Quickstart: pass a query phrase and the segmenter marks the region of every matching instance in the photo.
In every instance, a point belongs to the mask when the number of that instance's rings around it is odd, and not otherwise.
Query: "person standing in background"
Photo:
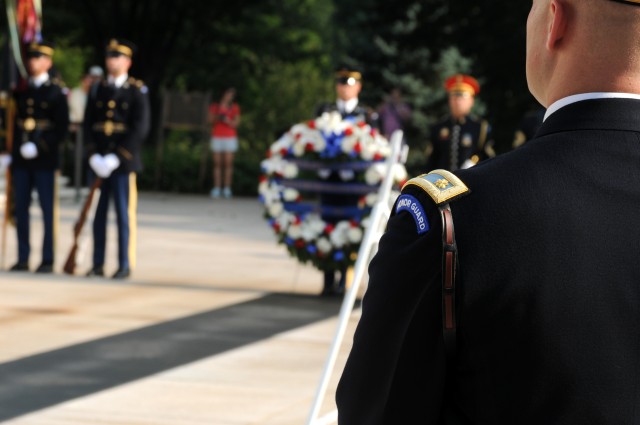
[[[107,216],[110,196],[114,199],[118,228],[118,270],[111,276],[115,279],[124,279],[129,277],[135,265],[136,229],[137,191],[136,176],[143,169],[140,154],[141,145],[148,135],[150,124],[150,108],[147,88],[142,81],[129,77],[128,73],[132,63],[135,47],[130,41],[115,38],[110,40],[105,51],[105,61],[108,78],[100,84],[94,92],[90,92],[84,119],[83,133],[90,166],[97,176],[102,179],[100,194],[93,225],[94,248],[92,269],[86,274],[90,276],[104,276]]]
[[[232,185],[234,158],[235,153],[238,149],[238,139],[237,128],[240,122],[240,106],[235,102],[236,90],[233,88],[227,88],[223,93],[219,102],[211,104],[209,108],[209,120],[212,124],[210,147],[212,152],[213,168],[213,180],[214,186],[210,192],[211,198],[218,198],[222,195],[226,198],[232,198]]]
[[[78,125],[82,123],[83,121],[89,92],[92,87],[97,87],[94,85],[102,80],[104,73],[101,67],[97,66],[92,66],[82,79],[80,85],[70,90],[68,98],[69,108],[69,115],[71,124]]]
[[[394,88],[387,97],[385,102],[380,107],[378,111],[383,132],[383,134],[388,141],[395,130],[403,130],[411,117],[411,109],[407,103],[403,101],[400,89]]]
[[[44,227],[44,236],[41,262],[35,272],[40,273],[53,273],[55,240],[58,217],[58,203],[56,185],[56,177],[59,164],[59,146],[68,134],[69,116],[67,100],[68,91],[62,82],[56,78],[51,78],[49,72],[53,65],[54,46],[51,42],[30,43],[27,48],[27,66],[29,74],[28,86],[24,89],[15,92],[14,97],[17,110],[11,164],[12,180],[15,203],[15,213],[18,243],[18,260],[9,270],[14,271],[29,271],[30,239],[29,209],[32,199],[32,192],[35,187],[42,212]]]
[[[462,168],[468,168],[487,158],[495,156],[490,126],[487,121],[476,116],[471,112],[475,101],[475,96],[481,91],[477,79],[468,75],[458,74],[446,79],[445,88],[448,94],[449,112],[443,119],[432,128],[430,138],[430,146],[432,150],[428,160],[427,169],[444,169],[452,171]]]

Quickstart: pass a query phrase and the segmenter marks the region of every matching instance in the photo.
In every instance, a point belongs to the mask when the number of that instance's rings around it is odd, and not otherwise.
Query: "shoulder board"
[[[144,86],[144,82],[141,80],[135,79],[134,77],[130,77],[127,81],[130,85],[140,88]]]
[[[62,88],[64,88],[66,87],[65,82],[58,78],[54,78],[51,80],[52,84],[53,84]]]
[[[147,93],[148,92],[148,88],[147,87],[142,80],[137,80],[133,78],[130,78],[129,83],[130,81],[130,84],[136,87],[139,91],[143,93]]]
[[[446,203],[452,200],[470,193],[470,189],[454,174],[446,170],[438,169],[411,179],[403,186],[403,190],[409,186],[417,186],[426,192],[434,201],[438,205]]]

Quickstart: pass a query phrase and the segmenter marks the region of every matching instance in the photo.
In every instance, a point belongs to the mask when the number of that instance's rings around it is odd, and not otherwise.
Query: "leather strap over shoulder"
[[[410,180],[404,185],[403,189],[410,185],[418,186],[426,192],[438,206],[442,221],[443,260],[442,267],[442,327],[446,353],[450,361],[456,354],[456,292],[457,248],[452,213],[449,203],[471,192],[469,188],[455,175],[448,171],[439,169],[419,176]]]
[[[441,214],[443,230],[442,236],[443,240],[442,303],[442,318],[443,334],[446,352],[448,358],[452,358],[455,354],[456,350],[456,316],[455,283],[457,259],[457,249],[452,213],[448,203],[439,208]]]

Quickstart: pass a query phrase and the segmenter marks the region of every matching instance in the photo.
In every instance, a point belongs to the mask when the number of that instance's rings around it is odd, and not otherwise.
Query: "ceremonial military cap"
[[[130,41],[118,38],[111,38],[107,44],[106,49],[106,56],[115,56],[124,55],[132,58],[134,53],[137,47]]]
[[[474,78],[468,75],[461,74],[457,74],[450,77],[445,81],[445,88],[447,92],[452,93],[469,93],[472,95],[477,95],[480,91],[480,87],[478,81]]]
[[[54,53],[55,49],[54,44],[49,42],[43,41],[39,42],[33,42],[27,45],[27,57],[36,57],[45,56],[52,57]]]
[[[357,82],[362,80],[362,72],[355,67],[350,67],[345,65],[341,65],[335,69],[335,79],[336,83],[342,84],[353,85]]]

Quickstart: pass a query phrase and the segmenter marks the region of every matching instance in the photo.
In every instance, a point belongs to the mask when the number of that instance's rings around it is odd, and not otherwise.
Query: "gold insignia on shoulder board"
[[[412,185],[417,186],[424,190],[434,201],[438,206],[453,199],[465,195],[471,191],[456,175],[448,171],[439,169],[426,174],[421,175],[410,180],[403,186],[403,190],[408,186]]]
[[[446,188],[449,184],[449,182],[445,179],[441,179],[439,180],[438,180],[434,183],[436,187],[442,189]]]

